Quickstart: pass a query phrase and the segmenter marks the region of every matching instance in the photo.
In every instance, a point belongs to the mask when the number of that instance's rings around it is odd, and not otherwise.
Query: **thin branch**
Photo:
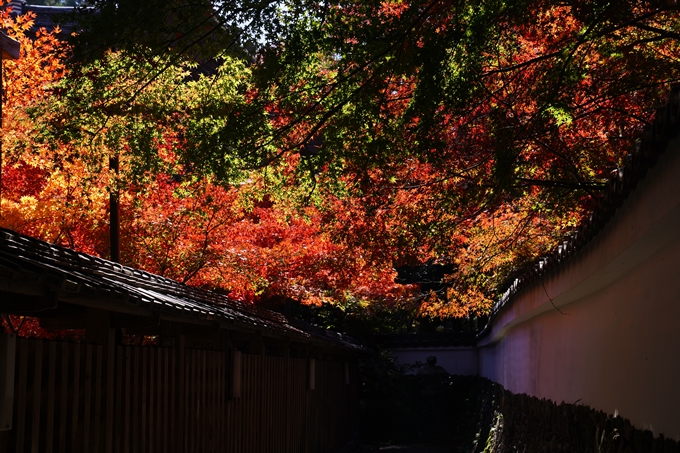
[[[586,190],[591,197],[596,198],[590,190],[604,190],[607,185],[600,183],[592,183],[588,184],[579,182],[559,181],[551,180],[542,180],[526,178],[516,178],[523,183],[515,187],[543,186],[541,187],[554,187],[578,190]]]
[[[564,315],[569,315],[569,313],[562,312],[554,303],[552,299],[549,295],[545,287],[545,286],[544,282],[541,282],[542,286],[547,297],[551,303],[554,308],[561,314]]]

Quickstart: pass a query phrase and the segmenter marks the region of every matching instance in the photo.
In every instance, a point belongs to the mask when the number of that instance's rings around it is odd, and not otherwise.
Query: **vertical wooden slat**
[[[187,451],[187,445],[185,444],[184,427],[186,390],[185,383],[185,374],[186,370],[185,363],[185,336],[180,334],[178,344],[178,351],[179,359],[176,365],[176,373],[178,377],[178,405],[179,409],[177,414],[176,421],[177,434],[176,451]]]
[[[225,352],[225,359],[223,379],[225,380],[225,384],[228,385],[224,397],[226,408],[225,414],[224,439],[226,446],[226,451],[236,451],[234,436],[232,434],[237,432],[235,428],[237,416],[235,412],[237,404],[231,393],[231,382],[233,378],[232,359],[233,352],[230,349]]]
[[[253,423],[249,415],[253,412],[247,410],[251,403],[251,399],[250,388],[252,384],[251,373],[252,365],[251,367],[250,355],[246,354],[242,354],[243,365],[242,396],[241,402],[240,415],[243,421],[242,421],[240,433],[243,433],[242,451],[252,450],[251,443],[250,429]]]
[[[276,404],[276,419],[283,420],[285,415],[282,410],[284,406],[280,403],[286,389],[280,387],[280,383],[285,377],[283,374],[283,360],[278,357],[277,362],[276,379],[274,379],[274,393]],[[275,425],[277,428],[274,440],[275,453],[279,453],[283,447],[282,437],[283,429],[284,431],[283,423],[276,423]]]
[[[289,424],[287,444],[291,446],[293,450],[300,450],[296,443],[295,430],[295,421],[292,415],[294,413],[297,402],[297,382],[294,377],[295,361],[298,359],[292,358],[288,358],[288,366],[289,370],[287,383],[289,388],[292,390],[289,394],[288,408],[290,408],[288,414]]]
[[[213,390],[210,386],[210,360],[212,352],[206,349],[203,353],[202,361],[205,366],[203,373],[203,394],[202,398],[203,402],[202,416],[199,422],[200,429],[204,437],[202,440],[202,450],[204,453],[210,451],[211,440],[212,436],[212,426],[214,422],[211,417],[212,405],[210,400],[210,396]]]
[[[223,414],[224,408],[221,397],[222,393],[222,383],[219,378],[220,376],[220,366],[223,353],[220,351],[214,354],[213,365],[213,384],[216,392],[214,396],[215,405],[213,411],[213,419],[215,420],[213,424],[213,436],[214,440],[211,451],[224,451],[224,447],[222,443],[222,421],[221,419]]]
[[[258,389],[262,389],[262,368],[264,357],[260,354],[254,355],[255,362],[254,373],[255,377],[252,392],[254,399],[254,404],[251,409],[255,408],[255,414],[253,428],[251,431],[254,443],[253,444],[254,451],[261,451],[262,439],[259,433],[262,426],[260,410],[259,410],[262,406],[262,400],[264,395]]]
[[[198,421],[202,415],[203,409],[201,406],[201,393],[202,395],[200,367],[201,351],[193,350],[192,353],[192,363],[191,367],[192,371],[193,388],[192,397],[192,414],[190,427],[191,431],[189,434],[193,451],[200,452],[201,442],[199,432]]]
[[[163,399],[163,384],[167,377],[167,373],[161,374],[164,366],[163,359],[166,349],[159,349],[157,352],[157,362],[156,385],[156,412],[155,443],[158,447],[159,451],[164,451],[161,441],[161,437],[163,434],[162,428],[164,419],[162,405],[164,399],[167,400],[167,397]]]
[[[253,412],[251,433],[252,451],[260,451],[260,437],[257,433],[260,431],[261,425],[262,413],[261,415],[262,393],[257,389],[261,388],[261,376],[262,356],[259,354],[253,354],[253,385],[251,390],[252,400],[252,405],[249,406],[248,410]]]
[[[247,437],[248,443],[246,447],[247,451],[256,451],[253,442],[253,432],[256,427],[256,421],[255,419],[256,411],[250,410],[255,404],[256,400],[251,390],[253,386],[257,384],[255,380],[256,377],[254,372],[255,366],[255,356],[252,357],[248,356],[247,380],[248,384],[246,393],[247,395],[247,399],[244,403],[244,411],[247,415],[249,423],[247,428],[248,439]]]
[[[194,359],[192,368],[194,375],[194,396],[193,407],[194,413],[192,419],[192,444],[195,452],[201,452],[201,428],[199,425],[199,420],[202,419],[203,412],[202,401],[201,397],[203,392],[202,385],[200,364],[203,351],[194,350]]]
[[[185,376],[185,386],[184,390],[185,394],[184,420],[183,424],[184,430],[185,451],[192,451],[193,446],[191,442],[192,438],[192,428],[191,423],[193,419],[193,393],[195,389],[194,381],[195,369],[192,362],[194,358],[193,350],[187,350],[185,353],[185,362],[187,366]]]
[[[16,435],[16,449],[17,453],[23,453],[24,449],[25,433],[25,416],[27,400],[27,391],[26,387],[28,367],[28,354],[29,342],[25,339],[21,338],[18,342],[19,365],[18,376],[18,385],[15,398],[17,402]]]
[[[285,417],[286,431],[285,443],[291,451],[294,448],[292,432],[293,425],[293,421],[290,415],[294,402],[295,389],[291,378],[293,358],[292,360],[288,355],[286,358],[286,376],[285,387],[287,390],[287,402],[285,406],[287,408],[287,413]]]
[[[248,380],[247,368],[249,365],[245,353],[242,357],[242,367],[240,375],[241,375],[242,383],[241,395],[239,397],[238,402],[239,408],[237,416],[238,424],[238,431],[237,441],[240,447],[238,451],[245,451],[245,442],[247,439],[247,429],[246,427],[249,422],[247,419],[245,408],[248,400],[248,396],[247,392],[248,388],[247,380]]]
[[[222,436],[222,444],[220,447],[220,451],[228,451],[230,432],[232,432],[233,428],[230,423],[229,411],[230,407],[228,395],[228,383],[227,378],[229,370],[227,366],[229,358],[229,351],[222,351],[222,358],[220,361],[220,380],[222,383],[222,413],[223,421],[222,425],[225,429],[220,429],[220,433]]]
[[[259,439],[260,443],[259,447],[262,452],[268,451],[268,439],[271,432],[267,432],[269,428],[268,423],[269,400],[268,381],[268,372],[271,357],[261,355],[262,366],[260,367],[261,395],[262,399],[261,404],[261,411],[262,415],[260,419],[260,431],[262,434]]]
[[[90,451],[101,451],[101,438],[102,404],[104,396],[102,392],[103,368],[104,353],[102,345],[97,345],[94,350],[96,359],[95,370],[94,408],[94,425],[93,440],[90,446]]]
[[[239,429],[240,438],[242,435],[241,443],[241,447],[239,451],[248,451],[250,444],[250,437],[249,428],[252,424],[250,419],[248,416],[248,411],[244,409],[250,404],[250,386],[251,382],[250,375],[250,356],[247,354],[242,354],[242,387],[240,401],[240,410],[239,416],[241,421]]]
[[[68,386],[69,352],[68,343],[62,343],[61,353],[61,373],[60,394],[59,403],[61,407],[60,413],[59,444],[59,452],[66,451],[67,431]]]
[[[45,453],[52,453],[55,439],[54,436],[54,417],[55,403],[56,369],[57,343],[52,340],[49,344],[49,365],[48,370],[47,395],[47,411],[45,433],[46,431],[46,446]]]
[[[131,407],[132,394],[131,389],[131,364],[132,360],[131,353],[132,355],[131,347],[124,347],[125,371],[124,369],[125,379],[124,412],[123,418],[119,422],[124,423],[123,450],[126,453],[130,451]],[[118,396],[123,398],[123,395]]]
[[[277,403],[278,397],[275,391],[276,387],[275,380],[275,376],[279,376],[279,366],[278,357],[274,356],[270,357],[271,367],[268,371],[269,391],[269,398],[271,407],[269,417],[269,424],[271,431],[269,438],[269,451],[276,453],[277,448],[276,445],[276,441],[280,430],[280,426],[273,422],[279,415],[278,410],[279,408]]]
[[[277,424],[272,422],[278,414],[278,407],[276,404],[277,397],[274,391],[274,377],[278,369],[278,357],[270,356],[269,358],[270,366],[267,371],[269,402],[268,426],[270,430],[270,433],[268,437],[268,451],[274,453],[276,452],[275,442],[280,428]]]
[[[269,430],[267,437],[266,451],[274,453],[274,440],[278,431],[278,428],[275,423],[272,423],[273,418],[277,415],[276,412],[277,408],[275,404],[275,396],[273,390],[273,376],[278,364],[276,360],[278,358],[273,356],[268,356],[268,365],[265,371],[267,392],[268,397],[267,398],[268,401],[266,410],[268,411],[267,418],[267,426],[265,429]]]
[[[282,419],[284,415],[280,412],[281,408],[280,403],[281,393],[279,392],[278,381],[282,378],[281,373],[281,365],[280,358],[276,356],[275,361],[276,367],[275,372],[272,373],[272,394],[275,407],[275,411],[271,417],[271,420]],[[280,439],[282,428],[281,424],[274,423],[275,431],[272,440],[272,448],[274,453],[279,453],[281,444]]]
[[[168,416],[166,419],[166,431],[167,435],[166,439],[174,439],[174,441],[170,441],[169,447],[166,451],[174,452],[178,444],[179,438],[173,438],[177,433],[176,420],[179,416],[179,412],[176,399],[177,389],[177,373],[176,369],[178,365],[175,354],[171,354],[168,358],[170,364],[169,377],[171,382],[170,391],[170,407],[168,411]],[[169,420],[170,431],[167,431],[167,424]]]
[[[143,450],[149,452],[154,452],[155,428],[155,418],[158,415],[154,413],[155,405],[155,382],[156,368],[155,355],[159,352],[156,348],[148,348],[148,361],[149,375],[148,398],[149,398],[148,405],[148,445],[146,442],[143,446]]]
[[[140,380],[141,376],[140,363],[140,347],[132,347],[133,353],[133,368],[131,372],[132,398],[132,442],[131,451],[135,453],[139,452],[139,440],[140,422],[139,418],[140,404]]]
[[[226,451],[236,451],[234,440],[234,436],[231,434],[236,432],[235,427],[236,414],[235,416],[236,400],[232,398],[231,389],[231,381],[233,378],[233,374],[231,358],[232,350],[226,351],[227,357],[225,365],[223,378],[228,381],[227,393],[224,397],[226,406],[224,434],[226,447]]]
[[[121,452],[123,447],[124,436],[120,434],[124,433],[127,428],[127,420],[123,417],[126,417],[124,410],[125,405],[123,389],[124,375],[124,371],[126,360],[126,348],[122,346],[115,347],[117,356],[116,359],[116,389],[115,398],[116,404],[115,417],[111,422],[111,426],[114,432],[115,444],[115,452]]]
[[[218,428],[221,419],[220,414],[222,407],[222,384],[219,380],[219,368],[220,360],[222,357],[222,351],[218,352],[213,352],[213,359],[211,363],[211,377],[212,385],[215,390],[212,416],[212,441],[210,451],[212,452],[220,450],[220,431]]]
[[[141,447],[141,451],[144,452],[148,451],[146,442],[147,438],[146,428],[147,430],[147,419],[149,415],[147,412],[147,402],[148,396],[147,391],[147,387],[148,357],[148,347],[142,347],[141,374],[141,416],[140,414],[141,422],[141,433],[140,437]]]
[[[219,428],[219,413],[217,409],[220,405],[219,402],[220,389],[217,377],[218,369],[218,364],[217,357],[221,354],[214,351],[211,352],[210,369],[210,382],[209,386],[211,389],[211,393],[208,401],[211,403],[211,441],[209,447],[209,452],[214,452],[218,448]]]
[[[194,391],[193,396],[193,413],[191,429],[192,443],[194,451],[199,452],[201,451],[201,434],[199,425],[199,421],[202,417],[203,413],[202,401],[201,399],[203,391],[201,384],[201,373],[200,364],[203,351],[195,350],[193,351],[193,362],[192,366],[194,383],[193,387]]]
[[[91,390],[92,388],[92,374],[93,358],[92,360],[93,346],[89,344],[85,346],[86,358],[85,362],[84,403],[83,423],[84,425],[81,438],[84,449],[81,451],[88,451],[90,435],[91,412],[92,394]]]
[[[79,428],[79,418],[80,388],[80,344],[76,342],[73,346],[74,355],[73,356],[73,371],[72,388],[71,427],[71,451],[75,452],[79,450],[78,446]]]
[[[207,411],[207,407],[205,404],[205,397],[207,390],[205,386],[206,369],[202,366],[205,362],[207,354],[207,351],[201,350],[198,356],[197,367],[197,372],[198,378],[197,385],[200,390],[197,401],[197,404],[200,409],[196,420],[195,431],[197,435],[196,444],[197,451],[206,452],[206,441],[208,437],[207,429],[208,425],[206,418]]]
[[[213,369],[212,365],[213,355],[213,351],[206,351],[206,367],[205,371],[206,379],[206,395],[205,399],[206,403],[204,422],[206,426],[205,430],[206,438],[204,442],[204,447],[203,452],[213,452],[214,436],[214,426],[215,422],[214,413],[214,401],[213,397],[215,393],[214,383],[212,377]]]
[[[217,359],[218,353],[212,352],[210,358],[210,382],[209,386],[211,389],[211,394],[209,400],[211,403],[211,437],[209,447],[209,451],[212,452],[217,451],[219,444],[218,440],[219,438],[219,413],[217,409],[220,405],[220,384],[217,379],[218,365]]]
[[[291,372],[292,360],[288,354],[286,357],[286,379],[283,385],[286,390],[286,399],[284,407],[289,411],[294,401],[294,391],[295,391],[291,377]],[[289,447],[284,451],[288,451],[294,449],[292,434],[292,421],[288,415],[288,411],[285,418],[286,422],[285,445]]]
[[[207,365],[206,372],[207,378],[206,391],[207,389],[206,401],[208,412],[206,412],[206,422],[209,427],[205,453],[214,451],[214,446],[216,431],[215,432],[216,417],[215,406],[216,404],[215,397],[217,393],[216,383],[214,377],[214,351],[207,351]]]
[[[261,450],[263,451],[270,452],[269,443],[271,436],[271,428],[269,422],[269,418],[271,415],[271,409],[270,376],[269,372],[272,364],[272,356],[262,356],[263,362],[262,372],[263,392],[263,403],[262,407],[263,415],[263,426],[261,426],[261,431],[264,435],[261,438]]]
[[[199,437],[202,439],[202,451],[207,453],[207,443],[211,434],[206,429],[210,427],[210,424],[206,417],[208,413],[207,402],[207,395],[208,391],[207,384],[207,359],[208,351],[201,351],[201,360],[200,364],[201,368],[200,372],[202,381],[201,384],[202,393],[201,398],[201,416],[198,423],[197,431],[201,430],[203,434]]]
[[[112,453],[114,444],[113,437],[114,412],[115,390],[115,370],[116,358],[115,329],[108,329],[108,333],[106,353],[107,363],[106,398],[106,411],[105,434],[105,440],[104,445],[106,453]]]
[[[198,370],[199,351],[193,350],[192,349],[189,362],[188,361],[191,372],[191,383],[189,391],[191,398],[191,402],[188,407],[190,412],[186,415],[189,421],[189,431],[185,434],[189,439],[189,444],[193,450],[190,451],[199,451],[198,447],[199,443],[197,437],[197,421],[202,409],[200,406],[200,376]]]
[[[193,396],[192,392],[193,388],[192,374],[193,366],[192,368],[193,350],[185,350],[185,388],[183,389],[184,397],[183,420],[182,422],[184,438],[184,445],[185,451],[191,451],[191,428]]]
[[[239,398],[233,400],[234,408],[233,416],[234,424],[234,432],[239,434],[232,436],[232,444],[235,451],[242,451],[240,442],[243,437],[243,431],[242,427],[243,419],[241,411],[241,407],[243,403],[243,399],[240,395]],[[243,372],[243,367],[242,365],[239,374],[239,378],[241,379],[241,383],[244,379]]]
[[[301,452],[301,448],[298,443],[297,428],[299,418],[300,420],[299,409],[300,400],[299,395],[299,388],[300,382],[297,378],[296,372],[298,359],[293,359],[290,364],[291,366],[289,382],[294,391],[293,394],[293,400],[291,403],[292,413],[289,418],[291,421],[291,441],[297,450]]]
[[[250,451],[256,451],[253,439],[254,439],[254,431],[257,427],[256,416],[258,412],[251,410],[256,404],[256,395],[253,394],[252,388],[257,385],[256,379],[257,377],[255,372],[256,360],[257,356],[248,356],[249,362],[247,371],[248,375],[247,379],[248,383],[247,395],[248,399],[244,403],[244,411],[247,415],[249,421],[248,426],[248,444],[247,449]]]
[[[277,358],[277,371],[276,373],[277,379],[274,380],[274,392],[277,409],[276,416],[277,419],[283,420],[285,416],[281,402],[286,390],[281,387],[281,382],[285,379],[284,370],[285,370],[283,366],[284,362],[283,358]],[[284,425],[281,423],[277,425],[277,430],[275,440],[274,438],[275,453],[279,453],[282,449],[283,443],[284,442],[282,438],[284,431]]]
[[[223,358],[223,351],[220,351],[215,354],[214,365],[214,381],[216,386],[217,394],[215,395],[217,403],[215,410],[215,445],[212,451],[224,451],[224,445],[222,441],[222,432],[223,428],[222,423],[222,419],[225,409],[222,399],[223,385],[222,381],[220,380],[221,366]]]
[[[199,377],[198,386],[201,389],[199,398],[200,416],[197,420],[196,432],[198,435],[196,446],[198,451],[206,452],[207,442],[209,436],[207,429],[209,425],[207,422],[207,416],[206,395],[207,391],[206,384],[206,373],[207,369],[204,366],[207,356],[207,351],[201,349],[199,357],[199,360],[197,364]]]
[[[32,424],[31,449],[32,453],[37,453],[39,450],[40,443],[39,445],[41,430],[40,431],[42,385],[42,367],[43,359],[42,355],[43,345],[43,340],[34,340],[35,347],[33,384],[32,391],[33,402],[32,407]]]
[[[279,386],[281,379],[283,379],[282,372],[282,361],[280,357],[275,357],[276,369],[271,378],[272,384],[272,395],[275,406],[275,412],[272,416],[273,424],[276,428],[272,441],[273,452],[278,453],[280,450],[281,441],[282,425],[276,422],[277,419],[282,419],[284,415],[282,412],[282,407],[280,403],[281,397],[285,389],[280,389]]]
[[[258,406],[263,413],[266,409],[265,406],[267,397],[266,388],[266,383],[264,370],[266,367],[268,357],[261,354],[259,356],[260,365],[258,368],[258,380],[260,391],[258,391],[259,402]],[[263,451],[266,443],[266,435],[258,435],[257,438],[258,443],[257,444],[258,451]],[[258,421],[259,425],[258,430],[262,432],[267,429],[264,425],[266,421],[266,414],[262,413],[262,415]]]
[[[187,385],[187,403],[185,406],[185,418],[186,422],[185,435],[190,451],[194,451],[194,439],[193,434],[195,433],[193,425],[196,415],[195,398],[196,400],[196,368],[194,362],[196,358],[195,350],[187,350],[186,355],[186,363],[188,368]]]
[[[174,425],[173,421],[176,413],[175,402],[175,377],[174,364],[170,350],[164,350],[164,376],[167,382],[165,385],[167,392],[163,400],[164,413],[163,422],[163,451],[174,451],[170,444],[174,444],[172,436],[174,433]],[[170,431],[167,429],[170,425]]]
[[[289,370],[290,358],[287,351],[284,360],[284,368],[282,385],[284,392],[282,392],[285,402],[282,406],[282,422],[283,420],[282,445],[287,446],[281,450],[286,452],[288,448],[292,447],[290,444],[290,421],[286,409],[291,404],[290,397],[293,391],[289,384]]]
[[[273,452],[274,447],[273,442],[275,438],[278,428],[275,423],[272,423],[273,417],[276,415],[275,396],[273,392],[273,375],[276,364],[276,357],[269,356],[269,365],[266,371],[267,381],[268,403],[268,417],[267,427],[270,431],[268,437],[267,451]]]

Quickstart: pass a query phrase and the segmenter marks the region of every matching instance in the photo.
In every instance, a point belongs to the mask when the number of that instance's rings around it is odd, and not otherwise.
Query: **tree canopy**
[[[17,163],[41,148],[51,153],[43,168],[81,167],[80,182],[103,193],[115,186],[128,191],[126,232],[136,237],[124,254],[127,261],[192,283],[229,291],[251,300],[279,298],[313,303],[406,305],[429,317],[484,315],[507,282],[529,261],[548,251],[599,198],[609,173],[622,163],[634,139],[680,74],[678,5],[671,2],[607,1],[451,1],[219,2],[91,0],[75,15],[82,29],[58,61],[66,73],[26,106],[34,134],[30,146],[12,141]],[[405,286],[395,283],[400,268],[442,265],[447,271],[433,286],[426,276]],[[121,156],[122,175],[111,176],[105,166],[110,156]],[[96,253],[107,255],[101,243]]]

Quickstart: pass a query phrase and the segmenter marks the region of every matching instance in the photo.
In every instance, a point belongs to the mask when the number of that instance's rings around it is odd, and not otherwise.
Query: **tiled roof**
[[[315,339],[355,348],[351,341],[319,335],[291,325],[282,314],[233,300],[224,295],[182,284],[176,281],[25,236],[10,230],[0,228],[0,291],[33,296],[56,294],[59,301],[104,308],[113,312],[147,315],[172,315],[180,319],[205,321],[259,330],[307,341]],[[0,313],[3,305],[0,300]]]
[[[609,221],[630,193],[645,176],[648,169],[654,165],[657,159],[666,149],[668,142],[674,138],[680,130],[680,86],[674,86],[671,91],[667,106],[657,109],[653,123],[645,127],[641,138],[637,140],[634,149],[626,157],[624,166],[613,171],[608,183],[606,191],[597,206],[573,233],[563,238],[563,240],[551,254],[541,258],[507,288],[503,295],[494,305],[486,327],[480,334],[480,337],[488,333],[496,315],[521,290],[554,270],[562,263],[582,248],[596,236]]]
[[[76,10],[76,7],[66,6],[48,6],[28,4],[25,0],[13,0],[5,7],[10,8],[11,14],[21,15],[29,13],[35,14],[34,23],[32,29],[33,32],[43,28],[51,32],[58,23],[61,30],[61,36],[65,37],[71,34],[74,30],[74,24],[67,20],[69,15],[73,14]]]

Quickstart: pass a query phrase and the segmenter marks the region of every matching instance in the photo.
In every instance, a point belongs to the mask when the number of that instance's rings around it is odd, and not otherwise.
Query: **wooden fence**
[[[352,439],[358,427],[353,416],[357,413],[357,372],[355,364],[337,360],[314,360],[273,356],[243,354],[235,365],[232,352],[176,348],[89,345],[41,340],[17,339],[13,428],[0,433],[0,451],[23,452],[303,452],[314,453],[335,452]],[[234,396],[234,370],[241,371],[239,395]]]

